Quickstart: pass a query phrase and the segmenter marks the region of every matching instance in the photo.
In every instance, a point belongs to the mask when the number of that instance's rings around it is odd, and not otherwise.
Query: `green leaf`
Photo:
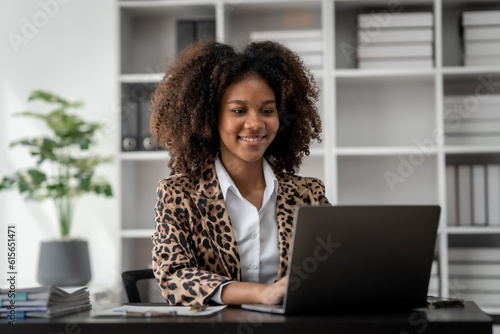
[[[49,103],[58,103],[66,107],[79,107],[83,105],[81,101],[71,103],[64,99],[52,93],[40,90],[37,90],[32,92],[28,99],[29,101],[38,100],[42,100]]]

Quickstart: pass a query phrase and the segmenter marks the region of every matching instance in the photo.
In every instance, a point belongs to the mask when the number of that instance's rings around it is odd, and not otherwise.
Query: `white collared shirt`
[[[218,157],[215,162],[215,169],[235,235],[240,259],[242,281],[266,284],[272,284],[276,279],[280,264],[278,233],[278,225],[276,217],[276,203],[278,187],[278,181],[267,161],[263,158],[263,170],[266,186],[263,196],[262,206],[260,210],[243,197]],[[222,287],[232,282],[228,282],[220,286],[212,298],[216,302],[222,304],[221,297]]]

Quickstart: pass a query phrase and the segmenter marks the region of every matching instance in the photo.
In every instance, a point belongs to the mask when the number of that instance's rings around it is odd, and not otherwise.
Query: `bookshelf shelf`
[[[162,151],[155,151],[151,152],[147,151],[148,152],[124,152],[120,153],[120,160],[125,161],[161,161],[166,162],[168,158],[168,152]]]
[[[456,66],[454,67],[446,67],[442,68],[443,75],[450,76],[463,76],[468,77],[480,74],[489,74],[500,73],[500,66],[480,66],[470,67]]]
[[[239,47],[248,43],[252,32],[320,30],[322,34],[322,66],[310,69],[321,90],[318,106],[323,120],[322,144],[313,143],[298,173],[304,176],[315,176],[325,181],[328,200],[334,204],[439,204],[442,208],[437,247],[440,276],[441,296],[450,295],[448,257],[450,245],[467,240],[468,245],[480,247],[485,238],[500,247],[500,226],[448,226],[446,165],[458,163],[500,164],[500,140],[478,139],[456,140],[447,135],[438,139],[435,133],[445,133],[446,99],[459,95],[474,97],[478,86],[486,81],[500,82],[500,66],[464,66],[459,17],[464,10],[500,9],[499,0],[401,0],[393,3],[383,0],[159,0],[135,1],[119,0],[117,7],[120,24],[118,84],[121,88],[121,96],[134,97],[142,103],[162,78],[164,65],[176,55],[176,20],[215,19],[216,40]],[[163,151],[122,152],[120,148],[118,156],[121,187],[119,195],[121,228],[120,235],[122,259],[120,270],[138,269],[150,266],[151,235],[154,224],[155,191],[158,181],[171,173],[167,167],[168,153]],[[433,66],[424,68],[357,69],[356,45],[358,13],[433,12]],[[411,163],[401,182],[391,185],[384,176],[388,172],[399,174],[404,163]],[[500,94],[500,86],[490,84],[488,94]],[[488,308],[500,312],[500,301],[497,308]],[[118,141],[122,142],[121,132]]]
[[[446,146],[445,149],[445,153],[450,154],[462,154],[483,153],[498,153],[499,148],[500,147],[491,145],[492,146]]]
[[[122,230],[120,235],[124,238],[150,238],[154,232],[154,228],[149,228],[151,229],[130,229]]]
[[[158,83],[163,78],[164,74],[162,73],[139,73],[137,74],[124,74],[120,75],[120,82],[123,83],[137,84],[144,83]]]
[[[410,79],[423,77],[431,79],[435,75],[436,71],[433,69],[416,70],[410,69],[338,69],[334,71],[334,75],[338,78],[360,78],[364,79],[369,78],[390,78],[392,77],[397,78],[402,77]]]
[[[409,155],[421,152],[418,147],[414,146],[412,147],[349,147],[339,147],[335,149],[335,153],[339,156],[390,156],[405,155]],[[424,154],[428,155],[432,155],[437,154],[438,150],[437,146],[431,148],[427,148]]]
[[[466,226],[452,227],[448,226],[446,229],[448,234],[500,234],[500,226],[486,226],[470,227]]]

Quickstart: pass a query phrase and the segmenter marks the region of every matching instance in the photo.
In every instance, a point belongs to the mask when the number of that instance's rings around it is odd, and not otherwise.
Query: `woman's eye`
[[[236,113],[236,114],[240,114],[244,113],[244,110],[242,109],[233,109],[232,111]]]
[[[272,109],[266,109],[262,111],[262,113],[267,114],[273,113],[275,111]]]

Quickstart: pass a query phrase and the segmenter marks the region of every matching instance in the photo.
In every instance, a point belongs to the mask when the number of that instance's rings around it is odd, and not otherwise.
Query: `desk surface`
[[[100,318],[92,318],[94,313],[117,305],[100,305],[93,310],[51,319],[16,319],[16,326],[8,325],[3,318],[0,324],[0,333],[48,333],[81,334],[118,333],[122,334],[133,333],[154,333],[155,330],[163,332],[168,329],[168,333],[232,333],[236,334],[245,333],[333,333],[394,333],[398,334],[417,333],[456,333],[492,334],[492,317],[482,312],[474,302],[466,302],[466,306],[462,308],[436,309],[427,309],[410,312],[401,313],[361,315],[340,315],[320,316],[316,315],[286,316],[255,312],[229,307],[217,314],[210,317],[196,318]]]

